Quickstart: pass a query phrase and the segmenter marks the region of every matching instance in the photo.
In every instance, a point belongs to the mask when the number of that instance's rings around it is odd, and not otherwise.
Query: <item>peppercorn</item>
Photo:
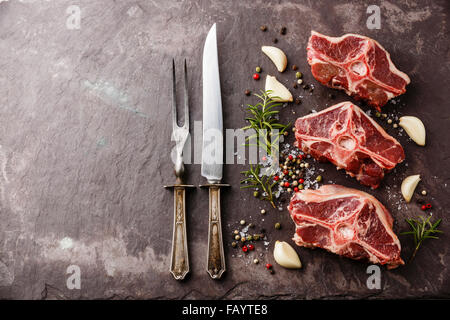
[[[396,123],[394,123],[393,126],[393,128],[398,128],[398,124]]]
[[[242,249],[242,251],[246,253],[248,251],[248,247],[247,246],[243,246]]]
[[[297,187],[301,190],[304,189],[304,185],[302,184],[301,184]]]
[[[259,192],[258,191],[254,191],[253,194],[254,197],[258,197],[259,196]]]
[[[259,80],[260,77],[258,73],[254,73],[253,75],[253,79],[255,80]]]
[[[266,212],[266,210],[265,209],[261,209],[261,214],[265,214]]]
[[[285,182],[284,185],[286,188],[290,186],[289,182]]]
[[[299,190],[298,186],[297,188],[296,186],[294,189],[294,192],[298,192]]]
[[[274,181],[278,181],[279,180],[279,176],[274,176],[273,180],[274,178]]]
[[[277,222],[275,225],[275,229],[279,230],[280,228],[281,230],[281,224]]]
[[[280,34],[285,35],[286,34],[287,28],[286,27],[282,27],[280,30]]]
[[[248,90],[244,90],[246,91],[244,92],[246,96],[249,96],[251,93],[251,91],[247,89]]]
[[[236,235],[235,238],[235,240],[240,240],[241,239],[240,235]]]
[[[239,232],[238,230],[234,230],[234,232],[232,232],[236,235],[240,233]]]
[[[422,190],[421,194],[425,196],[426,194],[427,196],[427,191],[426,190]]]
[[[381,115],[381,113],[380,112],[376,112],[375,115],[378,119]]]
[[[236,242],[232,242],[232,247],[235,248],[237,247],[237,243]]]
[[[256,257],[253,261],[254,264],[258,264],[259,262],[259,261]]]
[[[299,85],[303,83],[303,80],[302,79],[298,79],[297,82]]]
[[[259,235],[255,234],[254,236],[253,234],[253,239],[256,241],[260,240],[259,239]]]
[[[292,70],[295,71],[298,69],[298,66],[294,64],[292,67]]]
[[[284,136],[288,136],[288,131],[286,131],[282,134],[284,134]]]
[[[426,205],[422,205],[421,208],[421,210],[425,211],[426,209]]]
[[[303,184],[304,183],[304,179],[302,178],[301,177],[298,181],[298,183]]]
[[[387,122],[388,124],[392,124],[393,120],[392,122],[392,119],[388,119]]]
[[[267,31],[267,26],[266,25],[262,25],[260,28],[260,30],[264,32]]]
[[[246,221],[245,223],[245,220],[241,220],[240,223],[241,225],[245,225]]]
[[[431,209],[432,207],[433,206],[429,203],[427,203],[426,206],[427,209]]]
[[[269,263],[266,264],[266,269],[271,269],[272,267],[273,266]]]
[[[323,181],[322,180],[322,176],[320,175],[316,177],[316,181],[319,182]]]
[[[255,69],[256,72],[259,73],[261,72],[261,69],[258,65]]]
[[[304,166],[305,168],[309,168],[309,163],[305,163]]]
[[[250,244],[246,246],[249,247],[247,248],[251,251],[255,250],[254,249],[254,245]]]
[[[296,75],[295,75],[297,79],[300,79],[302,77],[302,73],[300,72],[296,72]]]

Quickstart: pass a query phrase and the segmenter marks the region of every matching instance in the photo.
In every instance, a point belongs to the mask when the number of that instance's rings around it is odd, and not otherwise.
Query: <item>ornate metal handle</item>
[[[220,185],[209,185],[209,221],[208,242],[207,271],[212,279],[220,279],[223,273],[226,270],[225,265],[225,260],[222,237],[221,219],[220,200]]]
[[[173,234],[172,245],[171,264],[170,271],[176,280],[183,280],[189,271],[189,262],[186,231],[185,198],[185,186],[174,186],[174,217]]]

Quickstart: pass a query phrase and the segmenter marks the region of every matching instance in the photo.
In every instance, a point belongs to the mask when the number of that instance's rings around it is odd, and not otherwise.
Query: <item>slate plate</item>
[[[369,30],[366,25],[368,7],[359,1],[320,1],[209,2],[197,1],[78,1],[81,12],[80,29],[69,30],[66,23],[73,11],[71,1],[50,2],[38,0],[23,2],[0,2],[0,49],[2,53],[0,80],[0,221],[0,298],[60,299],[65,298],[236,298],[407,298],[450,297],[447,209],[449,205],[449,89],[449,4],[445,1],[380,1],[381,29]],[[297,117],[349,98],[345,94],[320,86],[312,77],[307,66],[305,47],[311,29],[335,36],[350,32],[363,34],[378,40],[390,53],[397,67],[410,75],[412,82],[397,104],[385,107],[389,115],[414,115],[422,119],[427,129],[427,146],[422,149],[381,120],[382,125],[403,144],[407,161],[387,176],[379,190],[370,191],[328,164],[311,164],[325,170],[324,180],[364,190],[374,195],[388,207],[396,220],[395,231],[405,230],[404,218],[422,213],[415,202],[407,205],[400,199],[399,184],[406,175],[420,173],[423,179],[419,188],[428,190],[433,214],[444,219],[442,227],[445,233],[440,240],[427,242],[412,264],[392,271],[381,270],[381,290],[367,289],[367,265],[342,258],[323,251],[297,248],[304,265],[303,270],[291,271],[278,268],[272,276],[262,266],[272,261],[271,251],[275,240],[291,241],[294,228],[286,210],[277,211],[238,188],[240,165],[226,165],[224,181],[234,186],[223,195],[224,236],[226,240],[227,272],[223,281],[211,281],[205,272],[207,221],[207,193],[199,189],[189,193],[188,222],[191,275],[185,282],[176,282],[168,272],[172,229],[172,194],[161,186],[173,182],[172,165],[168,158],[172,145],[170,141],[170,60],[175,57],[180,71],[184,56],[188,59],[191,101],[191,129],[201,118],[201,54],[206,33],[215,21],[218,25],[218,40],[225,128],[238,128],[244,126],[242,105],[256,101],[243,95],[245,89],[262,90],[263,81],[255,82],[250,78],[256,65],[262,66],[264,73],[275,74],[287,82],[294,78],[292,70],[280,75],[259,49],[277,37],[291,64],[298,64],[306,82],[316,86],[312,95],[306,95],[301,106],[289,105],[282,110],[282,120],[293,121]],[[256,251],[244,257],[230,246],[231,234],[242,218],[268,231],[269,245],[258,243]],[[66,284],[69,265],[79,266],[81,273],[81,289],[69,290]],[[198,184],[202,182],[199,165],[187,165],[187,183]],[[411,254],[412,244],[409,238],[401,237],[404,259]],[[281,36],[278,32],[282,25],[287,27],[287,35]],[[279,232],[272,228],[277,220],[283,227]],[[254,256],[260,257],[261,265],[252,265]],[[269,26],[265,34],[259,30],[261,24]],[[263,218],[259,212],[262,207],[269,211]],[[332,102],[327,96],[331,91],[337,96]],[[304,95],[302,89],[296,89],[295,95]]]

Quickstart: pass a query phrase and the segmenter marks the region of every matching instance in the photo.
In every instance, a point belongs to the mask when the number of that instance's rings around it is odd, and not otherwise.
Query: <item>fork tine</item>
[[[184,58],[184,99],[185,109],[184,126],[188,131],[189,129],[189,104],[188,87],[187,68],[186,58],[185,60]]]
[[[175,63],[173,58],[172,60],[172,115],[173,129],[174,131],[177,127],[178,129],[177,120],[176,99],[176,87],[175,68]]]

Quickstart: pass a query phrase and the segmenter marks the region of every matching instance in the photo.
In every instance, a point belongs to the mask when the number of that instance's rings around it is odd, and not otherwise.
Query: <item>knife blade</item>
[[[203,54],[203,139],[202,156],[201,175],[207,179],[209,183],[218,183],[222,180],[223,154],[223,131],[222,108],[220,82],[218,59],[217,41],[216,30],[216,24],[214,24],[208,34],[205,43]]]
[[[220,188],[228,185],[220,183],[222,179],[223,163],[223,129],[222,108],[217,43],[216,24],[214,24],[209,31],[205,41],[203,56],[202,72],[203,82],[203,135],[202,154],[201,175],[207,179],[208,184],[201,186],[209,188],[209,219],[208,238],[207,271],[212,279],[220,279],[226,269],[222,237],[220,199]]]

